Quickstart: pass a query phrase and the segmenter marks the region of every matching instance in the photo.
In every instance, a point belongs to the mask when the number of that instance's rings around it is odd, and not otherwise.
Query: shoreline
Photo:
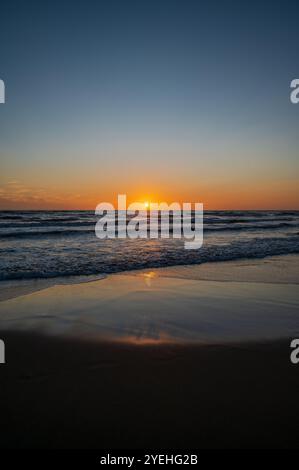
[[[0,302],[0,338],[4,340],[6,364],[0,364],[0,410],[2,431],[0,448],[89,449],[179,449],[298,448],[299,426],[294,416],[298,414],[299,365],[291,364],[290,341],[299,336],[298,285],[288,283],[283,271],[289,267],[288,279],[297,279],[298,256],[291,256],[262,260],[215,263],[210,267],[200,265],[121,273],[85,283],[59,285]],[[223,281],[199,278],[203,275],[214,276],[217,270]],[[242,281],[236,282],[226,278],[238,275],[241,270],[243,274]],[[273,283],[261,283],[268,275]]]
[[[202,280],[199,271],[204,269],[206,274],[211,275],[206,266],[165,269],[152,271],[115,274],[96,281],[74,284],[58,285],[0,302],[0,330],[22,331],[47,333],[52,336],[68,336],[76,338],[104,339],[132,344],[198,343],[215,344],[238,342],[274,340],[299,334],[299,298],[298,285],[279,281],[284,272],[283,266],[291,264],[295,268],[293,274],[291,268],[287,271],[294,276],[298,271],[298,256],[263,262],[256,262],[248,266],[234,264],[236,272],[243,271],[243,280],[238,282],[225,279],[225,282],[206,279]],[[219,270],[222,279],[225,275],[234,276],[232,264],[218,265],[212,267]],[[243,282],[251,268],[257,282]],[[261,283],[261,276],[267,276],[271,282]]]
[[[243,258],[238,260],[226,261],[216,261],[199,264],[185,265],[178,265],[110,273],[103,273],[95,275],[77,276],[70,276],[54,278],[43,278],[16,280],[8,280],[0,281],[0,302],[36,292],[56,286],[63,285],[83,284],[119,275],[146,276],[151,273],[158,277],[164,277],[225,282],[251,282],[268,283],[291,284],[299,284],[299,254],[290,254],[286,255],[279,255],[260,258]]]

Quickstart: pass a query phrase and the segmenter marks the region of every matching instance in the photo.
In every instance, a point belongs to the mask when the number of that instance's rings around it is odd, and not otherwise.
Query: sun
[[[150,206],[150,203],[147,201],[145,201],[144,204],[145,209],[148,210]]]

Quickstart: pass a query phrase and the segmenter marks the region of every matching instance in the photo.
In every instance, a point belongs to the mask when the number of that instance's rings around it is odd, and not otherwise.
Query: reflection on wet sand
[[[0,303],[0,330],[35,331],[53,335],[106,339],[143,345],[147,344],[176,343],[209,343],[282,338],[296,335],[299,331],[299,319],[298,312],[299,300],[298,285],[205,281],[157,276],[155,271],[148,271],[139,276],[129,275],[113,275],[99,281],[76,285],[57,286]]]

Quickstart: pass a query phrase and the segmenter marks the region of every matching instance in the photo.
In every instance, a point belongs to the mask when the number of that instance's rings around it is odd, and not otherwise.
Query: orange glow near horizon
[[[215,183],[211,181],[199,181],[197,185],[184,182],[175,181],[168,185],[154,185],[151,189],[137,185],[132,189],[130,182],[121,184],[119,189],[117,185],[118,181],[109,184],[107,180],[101,186],[93,184],[88,185],[85,180],[80,186],[72,181],[66,181],[65,187],[61,184],[54,185],[50,184],[37,186],[32,182],[26,185],[23,181],[13,180],[0,184],[0,210],[93,210],[101,202],[110,202],[117,208],[117,194],[127,194],[127,205],[137,201],[141,202],[144,208],[148,210],[153,202],[160,203],[165,202],[169,204],[176,202],[180,203],[187,202],[200,202],[204,204],[204,210],[294,210],[299,210],[299,182],[296,178],[286,180],[263,181],[256,179],[256,181],[228,181]]]

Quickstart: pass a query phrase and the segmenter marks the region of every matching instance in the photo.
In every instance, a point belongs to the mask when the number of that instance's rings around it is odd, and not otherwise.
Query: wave
[[[59,222],[48,221],[32,222],[10,223],[6,223],[4,224],[0,222],[0,230],[4,228],[7,229],[17,228],[21,229],[26,228],[41,228],[41,229],[45,227],[66,227],[64,228],[71,227],[69,228],[74,227],[95,226],[96,222],[96,220],[92,221],[75,221],[70,223],[69,221]]]
[[[182,240],[172,238],[151,240],[149,238],[136,240],[122,239],[99,240],[94,235],[95,224],[98,219],[92,211],[40,211],[32,211],[12,212],[0,212],[1,269],[0,280],[48,278],[64,278],[68,276],[91,276],[137,269],[143,269],[169,266],[195,264],[218,261],[225,261],[249,258],[261,258],[274,255],[299,253],[299,211],[204,211],[204,246],[199,250],[185,250]],[[170,223],[170,235],[177,224],[174,218]],[[194,211],[190,216],[190,222],[194,224]]]
[[[7,239],[16,238],[18,239],[42,237],[53,237],[66,236],[81,235],[85,233],[88,234],[94,233],[94,230],[68,230],[64,229],[66,230],[56,230],[44,231],[40,230],[40,231],[17,232],[12,232],[0,233],[0,239]]]
[[[0,239],[8,239],[15,238],[17,239],[43,237],[57,237],[64,236],[62,237],[76,236],[84,234],[94,234],[94,228],[91,230],[70,229],[64,228],[60,230],[56,229],[52,230],[22,231],[0,232]],[[283,228],[298,228],[299,224],[297,223],[279,222],[281,223],[261,224],[252,224],[235,226],[229,225],[230,226],[207,227],[204,226],[204,233],[222,232],[231,231],[252,231],[275,230]],[[169,233],[173,235],[173,227],[170,226]],[[148,228],[147,232],[149,235],[150,231]],[[93,223],[89,225],[95,226],[95,224]],[[192,229],[194,230],[194,225],[192,225]],[[160,228],[158,233],[161,233]]]
[[[285,227],[291,228],[295,228],[299,227],[299,223],[295,223],[281,222],[282,223],[262,224],[258,224],[234,226],[219,227],[211,228],[204,228],[204,231],[210,232],[217,231],[240,231],[245,230],[243,231],[258,230],[267,230],[274,229],[287,228]]]
[[[0,228],[10,229],[15,228],[31,228],[56,227],[83,227],[94,226],[98,220],[95,216],[93,220],[79,220],[76,218],[63,219],[55,218],[43,220],[37,219],[30,219],[30,221],[25,221],[17,222],[3,223],[0,218]],[[299,219],[291,217],[270,217],[257,219],[255,218],[236,218],[204,217],[204,223],[214,225],[214,224],[221,225],[242,224],[264,223],[274,222],[272,223],[285,222],[295,222]],[[191,218],[191,223],[195,224],[195,219],[193,215]],[[174,219],[183,221],[183,217]],[[170,223],[174,218],[170,215]],[[127,218],[129,221],[133,216]],[[146,218],[149,222],[150,217]]]
[[[112,240],[109,250],[104,248],[92,251],[87,250],[79,255],[63,258],[50,250],[41,257],[37,256],[31,258],[26,266],[21,261],[5,266],[0,275],[0,280],[48,278],[71,276],[83,276],[113,273],[132,270],[156,268],[168,266],[202,264],[208,262],[228,261],[241,259],[264,258],[269,256],[299,253],[299,236],[292,237],[270,238],[254,238],[248,241],[234,241],[227,245],[212,245],[204,246],[199,250],[184,250],[183,245],[173,241],[152,241],[147,244],[143,240],[139,242],[130,244],[126,243],[125,248],[121,249],[122,242]]]

